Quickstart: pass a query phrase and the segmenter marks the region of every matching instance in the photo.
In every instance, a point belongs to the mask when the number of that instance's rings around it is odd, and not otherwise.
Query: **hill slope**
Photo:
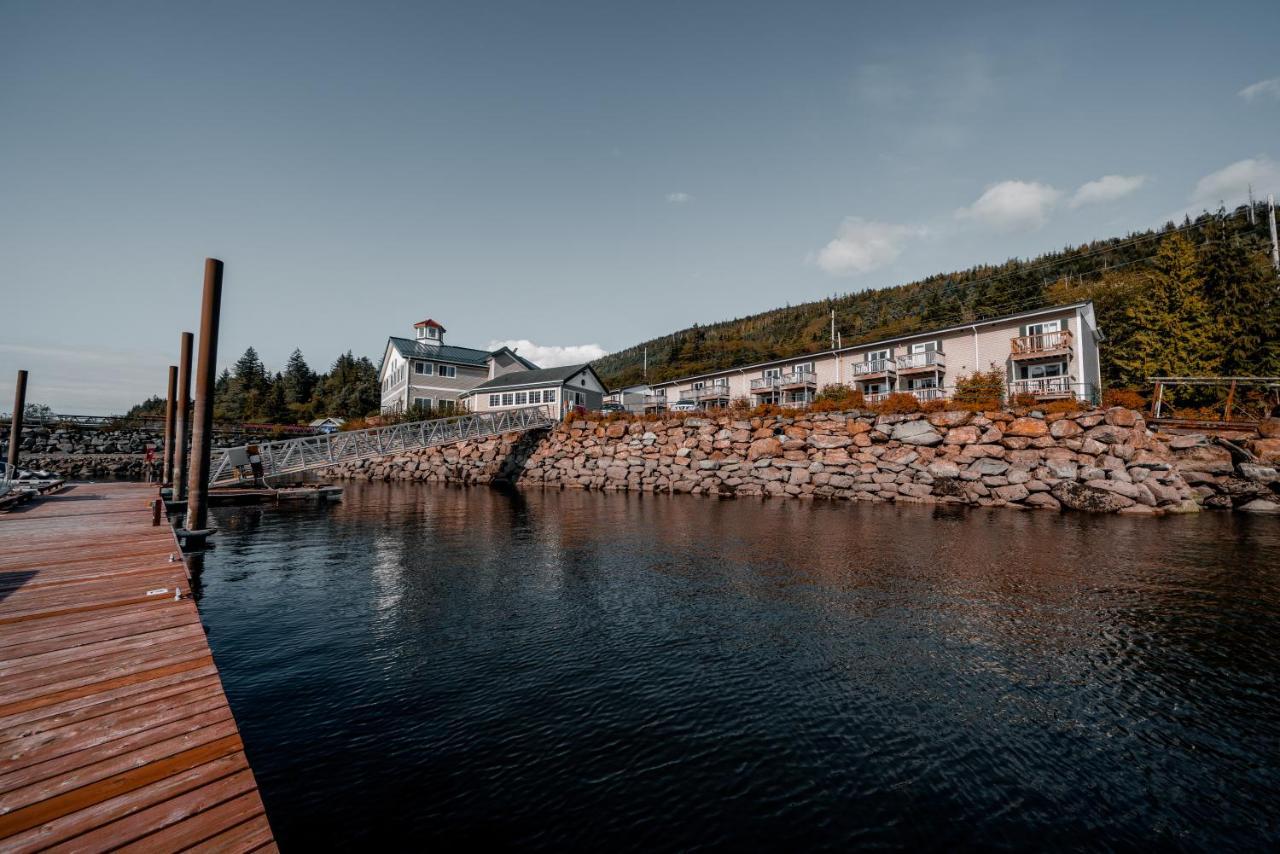
[[[643,352],[648,348],[648,381],[658,381],[730,366],[812,352],[830,346],[830,311],[836,311],[836,327],[845,346],[928,328],[998,316],[1081,298],[1095,298],[1100,324],[1111,344],[1104,351],[1104,381],[1140,386],[1146,377],[1137,375],[1157,365],[1122,366],[1125,343],[1136,320],[1134,308],[1152,309],[1138,304],[1149,300],[1154,277],[1164,274],[1158,254],[1171,238],[1185,237],[1194,250],[1198,288],[1212,275],[1207,265],[1228,265],[1227,282],[1217,282],[1219,300],[1210,307],[1222,322],[1247,322],[1260,308],[1266,317],[1280,317],[1274,277],[1266,263],[1269,239],[1263,205],[1256,210],[1256,223],[1250,225],[1247,206],[1230,213],[1204,214],[1192,222],[1092,242],[1037,257],[931,276],[923,280],[877,290],[863,291],[702,326],[696,325],[636,345],[595,361],[594,367],[612,388],[644,381]],[[1251,356],[1251,375],[1280,372],[1280,355],[1265,340],[1257,343],[1262,352]],[[1155,308],[1156,313],[1178,314],[1175,306]]]

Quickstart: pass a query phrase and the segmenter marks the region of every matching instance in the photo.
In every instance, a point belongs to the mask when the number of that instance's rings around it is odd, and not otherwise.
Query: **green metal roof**
[[[485,367],[492,352],[485,350],[445,345],[425,341],[421,341],[391,336],[389,341],[404,358],[433,360],[456,364],[479,366]],[[513,353],[516,359],[526,366],[533,364]]]

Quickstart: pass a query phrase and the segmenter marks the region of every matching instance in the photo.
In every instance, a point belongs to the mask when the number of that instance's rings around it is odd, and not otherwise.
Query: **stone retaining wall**
[[[1062,414],[990,412],[978,414],[963,412],[879,416],[858,412],[740,418],[732,415],[664,420],[573,421],[539,434],[511,435],[334,467],[329,477],[473,484],[503,482],[554,487],[702,494],[713,496],[762,496],[959,504],[1152,515],[1214,507],[1280,513],[1280,481],[1273,466],[1234,462],[1230,452],[1201,436],[1159,437],[1148,430],[1140,413],[1119,408]]]

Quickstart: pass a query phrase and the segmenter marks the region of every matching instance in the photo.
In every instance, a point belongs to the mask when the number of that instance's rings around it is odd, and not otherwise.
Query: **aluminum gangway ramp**
[[[276,441],[267,443],[214,450],[212,455],[210,486],[227,486],[322,468],[342,463],[506,434],[550,427],[557,422],[549,408],[535,406],[517,409],[478,413]]]

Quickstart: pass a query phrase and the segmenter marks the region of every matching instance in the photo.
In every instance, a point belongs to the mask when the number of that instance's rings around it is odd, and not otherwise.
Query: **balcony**
[[[897,370],[899,374],[941,371],[945,369],[945,358],[941,352],[933,351],[915,353],[899,357],[897,361]]]
[[[949,396],[945,388],[929,388],[903,389],[902,393],[913,395],[921,402],[937,400],[945,400]]]
[[[667,398],[665,394],[645,394],[643,397],[643,405],[647,408],[665,408],[667,405]]]
[[[816,373],[812,371],[799,371],[785,374],[762,377],[751,380],[750,386],[752,393],[766,393],[770,391],[782,389],[815,388],[817,384]]]
[[[869,404],[881,402],[895,392],[889,391],[887,392],[869,393],[864,395],[865,402]]]
[[[1063,330],[1016,337],[1011,340],[1011,357],[1016,360],[1035,359],[1054,356],[1068,355],[1072,352],[1073,338],[1071,331]]]
[[[728,400],[730,397],[729,385],[714,384],[705,386],[701,388],[691,388],[681,397],[690,398],[698,401],[711,400]]]
[[[1010,382],[1009,391],[1010,396],[1022,394],[1030,394],[1040,399],[1086,398],[1086,385],[1069,376],[1014,380]]]
[[[885,378],[896,374],[896,365],[893,359],[877,359],[873,360],[853,363],[852,369],[854,380],[865,380]]]

